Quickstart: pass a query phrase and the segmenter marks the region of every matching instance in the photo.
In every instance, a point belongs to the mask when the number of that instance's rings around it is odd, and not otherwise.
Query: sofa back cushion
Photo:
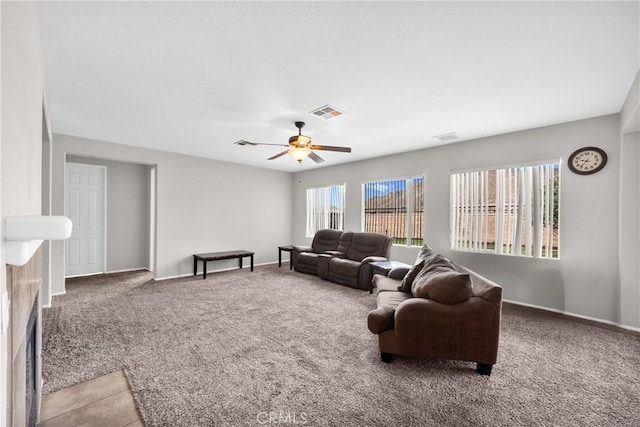
[[[340,241],[341,236],[343,232],[338,230],[325,229],[321,230],[318,230],[315,235],[311,246],[315,252],[321,252],[333,250],[336,250]]]
[[[472,284],[469,274],[458,272],[454,264],[441,255],[435,254],[425,260],[424,266],[414,279],[412,284],[411,291],[414,297],[431,299],[444,304],[456,304],[466,300],[471,297],[473,293]]]
[[[462,266],[456,265],[457,270],[462,273],[468,273],[471,279],[473,292],[473,296],[481,298],[498,306],[501,306],[502,300],[502,287],[494,282],[467,268]]]
[[[340,238],[338,246],[336,250],[346,255],[348,253],[351,246],[354,233],[350,231],[347,231],[343,232]]]
[[[392,240],[390,237],[376,233],[366,233],[353,233],[351,245],[347,253],[347,258],[351,260],[360,262],[363,259],[369,256],[377,256],[389,258],[389,256]]]

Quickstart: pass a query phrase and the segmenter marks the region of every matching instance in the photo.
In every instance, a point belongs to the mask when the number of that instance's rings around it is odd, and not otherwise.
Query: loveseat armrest
[[[337,251],[324,251],[323,254],[332,256],[333,257],[342,258],[346,258],[346,254],[343,252],[339,251],[335,250]]]
[[[387,261],[389,260],[385,257],[379,256],[367,256],[361,260],[361,264],[369,263],[374,262],[378,262]]]
[[[388,273],[387,277],[398,280],[402,280],[410,270],[412,268],[410,267],[398,267],[393,269]]]
[[[299,256],[301,253],[310,252],[314,252],[313,248],[311,246],[297,245],[293,245],[292,248],[291,256],[292,264],[295,270],[298,271],[298,260]]]
[[[299,252],[297,253],[304,252],[314,252],[314,250],[311,246],[299,245],[293,245],[292,247],[294,252]]]
[[[358,280],[358,288],[365,290],[371,290],[371,281],[373,277],[373,268],[370,262],[383,261],[387,261],[387,258],[379,256],[367,256],[360,261],[359,275]]]
[[[318,269],[317,272],[319,277],[328,281],[329,277],[329,262],[334,257],[327,253],[323,253],[318,255],[317,261],[317,265]]]

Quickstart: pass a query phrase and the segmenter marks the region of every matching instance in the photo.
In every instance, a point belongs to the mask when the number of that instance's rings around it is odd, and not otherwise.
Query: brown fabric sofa
[[[369,289],[373,274],[371,262],[388,260],[392,242],[390,237],[376,233],[364,233],[345,231],[341,235],[338,243],[335,247],[321,251],[304,246],[294,246],[292,253],[294,269],[300,272],[317,275],[326,280],[359,289]],[[330,230],[319,230],[314,237],[313,247],[319,233]]]
[[[371,332],[378,335],[379,346],[382,361],[389,363],[394,355],[429,357],[477,362],[476,370],[481,374],[488,376],[497,360],[501,316],[502,288],[495,283],[464,267],[452,263],[425,245],[411,270],[404,269],[392,270],[388,276],[374,275],[373,284],[377,291],[377,308],[368,314],[368,327]],[[416,293],[428,297],[415,297]]]

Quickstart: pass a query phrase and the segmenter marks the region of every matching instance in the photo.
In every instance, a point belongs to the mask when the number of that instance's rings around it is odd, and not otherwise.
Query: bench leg
[[[206,279],[207,273],[207,261],[205,260],[203,260],[203,279]]]
[[[194,274],[192,275],[196,276],[197,274],[197,259],[194,254],[193,260],[193,264]]]
[[[254,256],[253,253],[250,257],[250,262],[251,270],[253,273],[254,269]]]
[[[242,269],[243,267],[243,257],[239,257],[239,268]]]

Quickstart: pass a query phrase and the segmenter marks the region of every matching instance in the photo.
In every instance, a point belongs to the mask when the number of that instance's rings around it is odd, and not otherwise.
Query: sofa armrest
[[[402,280],[410,270],[412,268],[404,267],[399,267],[394,269],[393,269],[388,273],[387,277],[398,280]]]
[[[375,334],[379,334],[394,327],[394,321],[395,307],[389,306],[383,306],[369,312],[367,320],[368,322],[368,327],[371,332]]]

